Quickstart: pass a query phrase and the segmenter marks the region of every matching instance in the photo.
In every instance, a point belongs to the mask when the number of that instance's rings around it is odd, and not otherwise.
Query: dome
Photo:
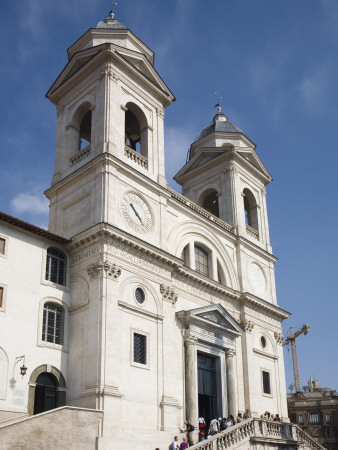
[[[213,122],[202,129],[197,138],[195,142],[209,135],[214,132],[235,133],[243,133],[242,131],[227,120],[227,116],[221,112],[219,107],[218,113],[213,117]]]

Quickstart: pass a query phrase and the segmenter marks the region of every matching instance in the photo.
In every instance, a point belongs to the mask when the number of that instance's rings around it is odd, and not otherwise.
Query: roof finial
[[[215,91],[214,94],[215,95],[217,96],[218,100],[218,102],[213,106],[216,107],[217,107],[218,114],[221,114],[221,107],[220,102],[222,98],[222,96],[221,96],[219,91]]]
[[[113,0],[112,1],[112,6],[111,10],[109,14],[109,16],[112,20],[114,17],[114,13],[113,11],[114,7],[118,5],[117,1]]]

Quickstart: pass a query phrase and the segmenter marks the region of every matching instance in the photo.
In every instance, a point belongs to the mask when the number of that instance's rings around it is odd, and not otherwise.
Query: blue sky
[[[338,361],[334,333],[337,321],[337,294],[334,283],[337,278],[337,188],[336,184],[338,127],[338,2],[334,0],[203,0],[121,0],[115,9],[116,17],[155,51],[155,67],[178,100],[166,110],[165,126],[167,179],[171,187],[179,189],[171,179],[184,163],[188,147],[204,126],[211,122],[217,100],[214,91],[221,91],[223,112],[257,144],[257,152],[274,178],[267,191],[271,242],[274,253],[279,259],[276,265],[277,296],[279,305],[293,314],[284,324],[284,335],[290,327],[299,328],[306,322],[311,326],[309,334],[298,337],[297,344],[301,387],[311,376],[317,378],[322,386],[337,388]],[[50,186],[53,168],[56,118],[55,107],[45,98],[45,94],[67,61],[66,49],[87,30],[106,18],[111,7],[110,0],[48,0],[20,0],[3,3],[1,8],[0,49],[2,57],[0,68],[0,97],[2,109],[0,124],[1,165],[0,170],[0,210],[41,226],[48,224],[48,203],[41,193]],[[293,382],[291,352],[285,351],[285,361],[287,385]]]

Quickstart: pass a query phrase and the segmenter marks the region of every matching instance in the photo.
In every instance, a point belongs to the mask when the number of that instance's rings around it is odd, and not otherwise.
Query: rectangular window
[[[3,287],[0,287],[0,308],[4,307],[3,306],[4,289]]]
[[[319,413],[315,412],[311,412],[309,415],[309,423],[312,424],[318,424],[319,422]]]
[[[263,392],[265,394],[271,395],[271,390],[270,377],[270,373],[266,371],[262,371]]]
[[[329,426],[331,427],[327,427],[326,430],[326,434],[328,439],[332,439],[334,438],[333,427]]]
[[[298,423],[302,425],[304,424],[304,417],[301,413],[299,416],[298,414]]]
[[[5,254],[5,250],[6,248],[5,249],[6,242],[4,238],[0,238],[0,254],[3,255]]]
[[[325,421],[327,423],[331,423],[331,414],[329,413],[325,413],[325,417],[324,415]]]
[[[147,365],[147,337],[144,335],[136,333],[134,333],[134,356],[133,360],[135,363]]]

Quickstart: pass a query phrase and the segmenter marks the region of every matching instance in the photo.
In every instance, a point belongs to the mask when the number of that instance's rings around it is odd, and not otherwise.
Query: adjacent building
[[[318,380],[314,380],[310,379],[308,383],[308,387],[306,391],[294,394],[288,394],[288,409],[291,422],[297,424],[316,441],[328,449],[338,449],[338,396],[335,390],[319,387]]]

